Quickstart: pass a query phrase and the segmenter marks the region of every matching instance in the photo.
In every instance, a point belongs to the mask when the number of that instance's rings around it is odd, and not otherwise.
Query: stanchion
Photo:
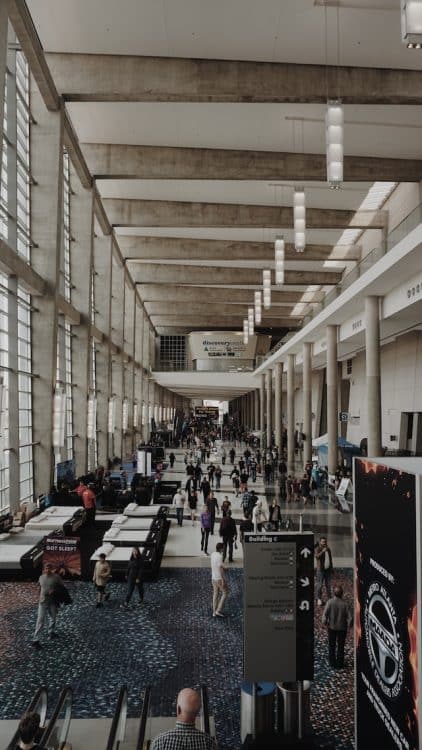
[[[256,704],[257,686],[256,682],[253,682],[252,685],[252,736],[254,740],[256,736]]]
[[[303,681],[299,680],[298,683],[298,738],[299,740],[303,739],[304,735],[304,704],[303,685]]]

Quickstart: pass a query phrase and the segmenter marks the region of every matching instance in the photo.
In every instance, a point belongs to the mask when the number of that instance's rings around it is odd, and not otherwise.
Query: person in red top
[[[88,525],[92,525],[95,523],[96,505],[96,496],[91,483],[85,489],[82,494],[82,500],[84,507],[86,511],[87,523]]]
[[[84,492],[87,488],[87,486],[86,486],[81,478],[79,478],[78,481],[78,485],[75,490],[75,492],[81,499]]]

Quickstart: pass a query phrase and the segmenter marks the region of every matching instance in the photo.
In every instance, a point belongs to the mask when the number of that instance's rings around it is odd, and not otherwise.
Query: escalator
[[[144,693],[142,710],[139,723],[139,728],[136,743],[134,750],[147,750],[150,746],[156,733],[151,731],[153,722],[158,720],[151,720],[148,732],[148,724],[150,709],[151,691],[151,687],[147,687]],[[199,718],[199,724],[198,729],[207,734],[211,734],[211,725],[210,721],[208,693],[206,686],[202,685],[200,689],[201,701],[201,712]],[[164,721],[173,727],[175,723],[175,717],[165,717]],[[171,728],[168,725],[166,729]]]
[[[46,687],[42,686],[35,692],[24,712],[25,714],[34,712],[40,714],[40,726],[44,728],[47,712],[48,700],[48,696]],[[18,744],[19,740],[18,730],[17,728],[9,743],[6,747],[6,750],[14,750]]]
[[[24,714],[35,712],[40,715],[40,736],[37,738],[39,747],[51,750],[62,750],[66,742],[71,719],[73,692],[71,688],[67,686],[61,692],[50,719],[46,721],[48,706],[48,698],[46,686],[38,688],[24,712]],[[7,746],[6,750],[14,750],[18,746],[19,738],[18,728]]]
[[[70,726],[72,712],[73,696],[73,691],[70,686],[66,686],[62,690],[52,714],[39,743],[40,748],[44,748],[50,750],[61,750],[65,746]]]
[[[111,726],[106,746],[106,750],[118,750],[120,746],[125,740],[128,702],[128,690],[126,685],[122,685],[120,689],[118,699]]]

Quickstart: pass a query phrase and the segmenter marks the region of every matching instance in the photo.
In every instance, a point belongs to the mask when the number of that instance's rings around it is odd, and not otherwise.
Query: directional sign
[[[244,623],[244,678],[254,682],[267,681],[290,681],[313,679],[314,617],[313,533],[277,532],[275,533],[245,534],[244,557],[245,612]],[[257,634],[259,634],[259,648],[257,648]]]

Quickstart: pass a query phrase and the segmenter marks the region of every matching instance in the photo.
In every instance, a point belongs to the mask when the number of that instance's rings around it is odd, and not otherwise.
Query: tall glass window
[[[20,476],[20,501],[33,498],[33,460],[32,437],[32,388],[31,365],[31,317],[30,296],[18,286],[18,297],[17,301],[18,315],[18,383],[19,405],[19,454]]]

